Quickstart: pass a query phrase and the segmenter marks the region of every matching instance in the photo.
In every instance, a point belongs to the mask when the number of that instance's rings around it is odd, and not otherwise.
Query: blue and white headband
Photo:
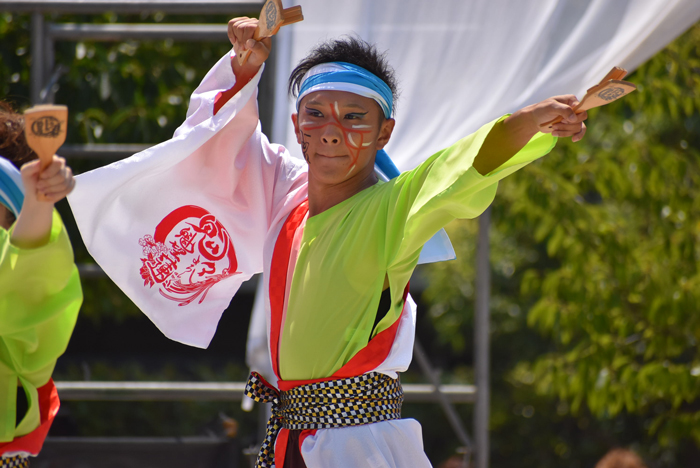
[[[19,216],[24,199],[24,191],[20,171],[8,160],[0,156],[0,202],[5,206],[13,213],[15,217]]]
[[[302,98],[315,91],[345,91],[375,100],[381,107],[386,118],[391,118],[393,110],[393,95],[388,85],[378,77],[365,69],[356,65],[344,62],[330,62],[314,66],[306,73],[300,87],[296,103],[297,113]]]

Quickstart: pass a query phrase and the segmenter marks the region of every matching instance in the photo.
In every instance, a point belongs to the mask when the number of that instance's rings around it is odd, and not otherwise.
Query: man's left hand
[[[572,141],[576,142],[581,140],[585,134],[587,128],[583,122],[588,118],[587,112],[576,114],[573,109],[579,102],[575,95],[563,95],[561,96],[555,96],[530,106],[526,107],[519,111],[527,114],[534,133],[538,131],[545,133],[552,133],[553,136],[560,137],[572,137]],[[540,127],[543,124],[551,121],[558,117],[563,117],[562,121],[553,125],[552,128]]]

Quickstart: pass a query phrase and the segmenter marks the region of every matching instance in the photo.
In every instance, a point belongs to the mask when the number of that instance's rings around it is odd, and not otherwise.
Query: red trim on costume
[[[407,285],[404,291],[404,304],[401,314],[389,328],[379,333],[363,348],[359,351],[342,367],[334,373],[333,378],[347,378],[357,376],[369,372],[379,366],[388,357],[396,337],[401,319],[406,308],[406,299],[409,289],[409,285]]]
[[[410,283],[406,285],[403,298],[404,304],[401,314],[393,324],[387,329],[379,333],[363,348],[359,351],[342,367],[331,376],[324,378],[305,380],[278,380],[278,387],[280,391],[287,391],[298,386],[325,381],[353,377],[364,374],[371,371],[380,365],[388,356],[390,352],[397,334],[399,325],[407,306],[406,301],[409,290]]]
[[[221,108],[237,93],[240,89],[235,86],[227,91],[219,92],[214,99],[214,108],[213,115],[216,115]]]
[[[278,434],[276,439],[274,448],[275,452],[274,458],[275,462],[275,467],[284,468],[284,464],[289,435],[289,429],[281,428]]]
[[[250,82],[252,78],[245,81],[245,82],[236,78],[236,82],[233,87],[228,90],[220,92],[217,94],[214,100],[214,104],[213,115],[216,115],[221,108],[234,96],[247,84]]]
[[[30,433],[6,443],[0,444],[0,455],[4,453],[27,452],[35,456],[40,452],[51,425],[60,406],[60,402],[57,390],[51,378],[46,384],[37,389],[40,415],[40,424],[35,430]]]
[[[288,265],[295,232],[303,221],[308,211],[308,200],[305,200],[292,211],[285,222],[278,236],[273,252],[271,263],[269,282],[269,293],[271,309],[270,347],[273,370],[280,379],[279,360],[279,340],[281,332],[284,303],[287,280]]]
[[[299,436],[299,448],[301,454],[301,448],[305,439],[310,436],[315,436],[317,432],[317,429],[304,429],[306,430],[302,430]],[[303,455],[302,453],[302,457],[303,459]]]

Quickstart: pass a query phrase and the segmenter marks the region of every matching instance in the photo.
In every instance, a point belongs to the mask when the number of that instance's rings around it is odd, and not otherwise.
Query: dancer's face
[[[310,177],[326,184],[337,184],[353,178],[363,178],[372,173],[376,152],[384,147],[388,142],[395,123],[393,119],[386,119],[379,105],[372,99],[342,91],[317,91],[305,96],[300,102],[299,113],[292,116],[298,143],[302,146],[302,150],[309,167]]]

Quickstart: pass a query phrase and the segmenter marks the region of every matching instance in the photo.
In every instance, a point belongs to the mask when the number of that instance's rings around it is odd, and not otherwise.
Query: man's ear
[[[379,134],[377,140],[377,150],[383,149],[389,141],[393,132],[395,125],[395,119],[384,119],[380,126]]]
[[[297,141],[298,144],[302,144],[302,136],[299,128],[298,121],[298,114],[294,112],[291,116]]]

